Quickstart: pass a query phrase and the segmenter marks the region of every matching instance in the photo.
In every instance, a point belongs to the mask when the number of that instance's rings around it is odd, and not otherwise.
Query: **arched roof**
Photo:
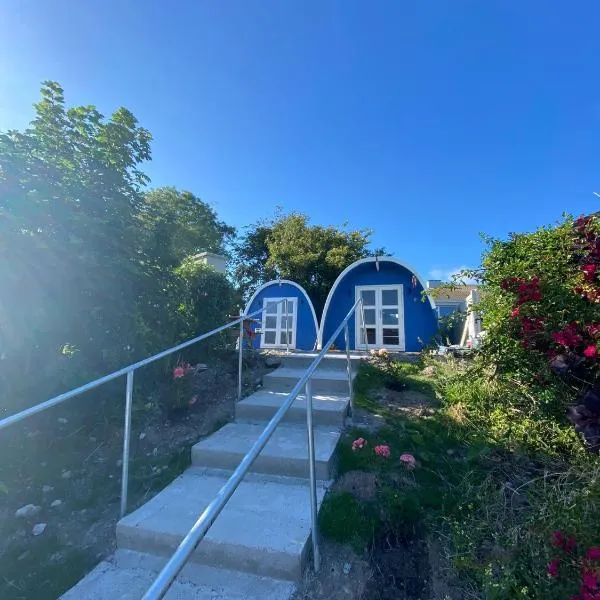
[[[313,304],[312,303],[307,293],[302,286],[290,280],[282,279],[280,280],[272,280],[263,284],[253,293],[248,302],[244,311],[245,314],[248,314],[252,304],[261,292],[268,287],[275,285],[289,284],[297,288],[304,296],[312,313],[313,318],[316,331],[319,332],[319,326]]]
[[[347,274],[358,266],[369,263],[384,262],[392,262],[406,269],[414,275],[425,291],[426,288],[425,283],[416,271],[408,264],[392,256],[378,256],[360,259],[351,264],[342,271],[335,281],[328,294],[324,307],[321,319],[321,323],[318,332],[318,337],[317,342],[320,349],[322,345],[323,330],[327,313],[331,300],[338,285]],[[426,294],[431,306],[435,311],[436,306],[432,297]]]

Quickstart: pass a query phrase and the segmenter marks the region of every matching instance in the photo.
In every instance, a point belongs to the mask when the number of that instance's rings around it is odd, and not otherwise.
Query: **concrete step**
[[[317,369],[311,378],[313,394],[348,394],[348,378],[345,370],[337,369]],[[279,367],[278,369],[263,376],[263,382],[264,388],[271,391],[284,392],[290,391],[297,383],[300,378],[304,375],[305,369],[285,367]],[[352,372],[353,379],[356,374]]]
[[[190,564],[199,563],[224,569],[232,569],[265,577],[295,582],[300,579],[309,552],[310,540],[310,520],[309,487],[305,480],[249,474],[242,482],[191,557]],[[161,556],[170,556],[208,504],[218,493],[227,480],[227,474],[206,469],[191,468],[139,509],[120,520],[117,526],[117,545],[119,549],[126,549]],[[317,491],[319,505],[325,493],[325,485],[319,484]]]
[[[278,357],[281,361],[281,365],[285,367],[300,369],[306,369],[312,364],[318,353],[297,352],[293,352],[289,354],[282,353]],[[319,365],[318,369],[335,370],[341,370],[345,371],[347,367],[347,360],[345,352],[343,353],[334,353],[328,354],[324,357]],[[351,370],[357,370],[363,356],[352,352],[351,357]]]
[[[250,421],[260,421],[264,422],[270,420],[286,399],[289,394],[265,390],[254,393],[236,404],[236,419]],[[313,395],[313,418],[315,425],[332,425],[343,427],[349,403],[349,396],[325,395]],[[285,415],[283,422],[306,423],[306,401],[304,395],[300,395]]]
[[[197,466],[229,470],[233,471],[239,464],[263,431],[266,423],[233,422],[226,425],[209,437],[192,446],[192,465]],[[279,426],[251,468],[252,472],[308,478],[309,474],[307,433],[306,426],[289,424]],[[329,426],[319,426],[314,428],[315,443],[316,473],[318,479],[327,480],[333,478],[335,449],[341,434],[340,428]]]
[[[294,591],[294,585],[288,582],[196,564],[187,564],[165,596],[166,600],[289,600]],[[124,550],[118,550],[111,560],[102,562],[72,589],[62,596],[62,600],[140,600],[166,562],[168,558]]]

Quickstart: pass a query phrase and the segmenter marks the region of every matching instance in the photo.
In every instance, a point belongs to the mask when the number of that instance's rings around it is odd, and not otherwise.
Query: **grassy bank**
[[[356,406],[370,415],[378,415],[379,428],[357,428],[347,433],[340,450],[340,474],[343,479],[356,472],[373,474],[371,493],[340,487],[329,498],[320,518],[325,535],[350,543],[357,549],[372,549],[383,536],[434,540],[447,561],[453,584],[445,596],[454,598],[527,599],[569,598],[580,591],[583,569],[600,569],[600,563],[582,560],[590,547],[600,545],[600,460],[585,452],[570,425],[550,416],[529,397],[522,401],[528,390],[493,376],[475,364],[454,361],[411,364],[382,359],[362,366],[356,382]],[[555,530],[576,541],[569,543],[569,552],[550,544]],[[421,597],[436,597],[425,575]],[[418,461],[414,469],[399,459],[408,452]],[[380,456],[373,450],[378,446],[389,446],[390,457]],[[548,565],[556,556],[557,577],[548,575]],[[367,441],[362,448],[352,449],[352,442],[360,437]],[[415,398],[427,407],[415,412]]]

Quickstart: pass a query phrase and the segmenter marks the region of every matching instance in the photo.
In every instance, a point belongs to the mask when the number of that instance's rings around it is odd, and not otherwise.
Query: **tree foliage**
[[[60,85],[45,81],[31,126],[24,131],[0,132],[0,359],[0,387],[19,405],[33,404],[43,397],[85,381],[198,332],[199,322],[189,317],[190,303],[198,303],[202,290],[196,296],[197,286],[212,286],[216,275],[177,270],[188,254],[204,250],[221,250],[233,230],[218,220],[211,208],[189,193],[168,188],[144,194],[148,179],[141,166],[150,159],[150,133],[138,124],[132,113],[121,107],[107,119],[92,106],[67,108]],[[223,303],[209,315],[222,322],[229,309],[232,293],[225,293],[226,281],[218,276]]]
[[[342,228],[310,225],[307,215],[296,213],[280,215],[269,221],[261,221],[250,226],[236,247],[236,263],[234,275],[245,296],[263,282],[276,278],[289,279],[298,283],[306,289],[318,314],[322,310],[328,293],[337,277],[343,269],[357,260],[373,254],[369,247],[371,232],[367,230],[356,230],[348,231]]]

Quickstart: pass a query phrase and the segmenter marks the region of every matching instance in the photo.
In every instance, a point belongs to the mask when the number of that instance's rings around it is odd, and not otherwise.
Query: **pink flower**
[[[590,560],[595,561],[600,560],[600,547],[593,546],[588,549],[586,556],[588,560]]]
[[[404,466],[409,469],[414,469],[416,466],[416,460],[414,456],[409,453],[405,453],[400,456],[400,461],[403,465]]]
[[[556,530],[552,533],[551,538],[551,545],[554,547],[559,548],[563,548],[565,544],[565,540],[563,532],[559,530]]]
[[[520,311],[520,307],[518,306],[512,310],[510,315],[512,319],[518,316],[519,316]]]
[[[185,376],[185,372],[184,368],[180,367],[176,367],[173,371],[173,378],[176,379],[181,378]]]
[[[560,563],[560,559],[558,558],[553,558],[547,566],[547,573],[550,577],[554,578],[558,577],[558,570]]]
[[[389,458],[390,454],[390,447],[386,445],[377,445],[379,446],[375,446],[374,450],[377,455],[382,457]]]
[[[583,354],[588,358],[595,358],[597,355],[597,347],[594,345],[589,345],[584,349]]]
[[[363,449],[367,444],[368,443],[364,438],[360,437],[361,438],[358,438],[352,442],[352,450],[355,451],[361,449]]]
[[[595,264],[587,264],[582,267],[585,281],[592,282],[594,281],[595,273],[596,275],[596,270],[597,268]]]

